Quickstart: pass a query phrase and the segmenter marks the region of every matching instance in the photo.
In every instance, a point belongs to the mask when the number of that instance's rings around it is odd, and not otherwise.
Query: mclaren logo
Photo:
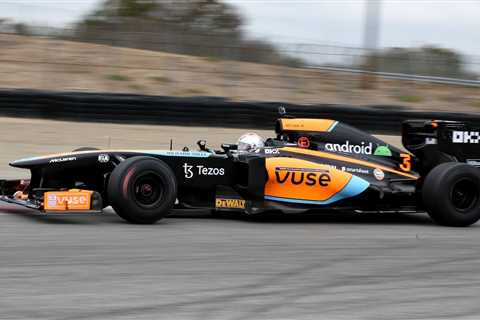
[[[289,181],[294,185],[299,185],[304,184],[307,186],[313,186],[318,185],[322,187],[327,187],[332,180],[328,170],[314,169],[283,168],[276,168],[275,172],[276,180],[279,184],[283,184]]]
[[[231,199],[221,198],[217,198],[216,201],[216,208],[238,209],[245,209],[246,205],[246,201],[242,199]]]
[[[52,159],[48,162],[51,163],[59,163],[73,161],[77,160],[77,158],[75,157],[66,157],[62,158],[58,158]]]

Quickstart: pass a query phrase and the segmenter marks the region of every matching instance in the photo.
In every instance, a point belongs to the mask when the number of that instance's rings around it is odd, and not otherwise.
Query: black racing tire
[[[465,227],[476,223],[480,218],[480,173],[478,168],[462,163],[449,162],[438,165],[428,173],[423,185],[422,194],[423,203],[430,217],[437,223],[441,225],[459,227]]]
[[[169,166],[162,161],[158,159],[150,157],[132,157],[119,164],[112,172],[108,183],[107,190],[108,198],[111,205],[117,214],[126,221],[137,224],[153,224],[168,214],[173,207],[177,196],[177,183],[175,175]]]
[[[77,148],[72,151],[73,152],[88,151],[95,151],[100,149],[93,147],[79,147],[81,148]]]

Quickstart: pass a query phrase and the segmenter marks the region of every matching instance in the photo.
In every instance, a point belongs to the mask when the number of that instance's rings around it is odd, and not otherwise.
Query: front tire
[[[465,227],[473,224],[480,219],[480,176],[479,169],[463,163],[448,162],[438,165],[429,172],[424,182],[422,193],[422,197],[424,205],[430,217],[439,224],[448,226],[461,227]]]
[[[177,182],[174,174],[170,167],[162,161],[158,159],[150,157],[134,157],[126,160],[119,164],[113,171],[109,179],[107,191],[109,200],[113,208],[119,216],[131,223],[142,224],[151,224],[156,222],[165,216],[173,207],[176,199],[177,191]]]

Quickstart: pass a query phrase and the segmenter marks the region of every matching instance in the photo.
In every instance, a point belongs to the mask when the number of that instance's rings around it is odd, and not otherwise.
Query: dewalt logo
[[[216,201],[216,208],[236,209],[245,209],[246,205],[246,201],[242,199],[233,199],[217,198]]]

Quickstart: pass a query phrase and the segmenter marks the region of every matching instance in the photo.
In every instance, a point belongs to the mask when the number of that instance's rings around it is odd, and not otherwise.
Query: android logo
[[[388,147],[389,146],[379,146],[375,149],[374,154],[376,156],[383,156],[388,157],[392,156],[392,152],[391,151]]]

